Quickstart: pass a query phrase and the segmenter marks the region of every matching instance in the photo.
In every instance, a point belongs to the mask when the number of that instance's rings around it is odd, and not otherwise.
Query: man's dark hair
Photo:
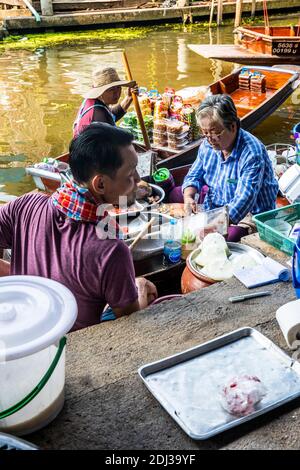
[[[87,127],[75,138],[71,141],[69,149],[70,156],[69,161],[70,166],[74,179],[79,183],[86,183],[93,176],[98,173],[102,173],[107,175],[113,177],[116,172],[123,164],[123,160],[120,151],[121,147],[128,146],[132,143],[133,137],[130,133],[106,123],[94,123]]]

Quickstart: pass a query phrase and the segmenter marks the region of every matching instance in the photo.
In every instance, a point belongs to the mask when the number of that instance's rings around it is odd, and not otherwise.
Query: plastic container
[[[188,139],[188,130],[179,134],[169,133],[168,131],[167,136],[169,141],[173,141],[179,143],[180,143],[184,140]]]
[[[166,123],[164,119],[156,120],[154,120],[153,124],[153,128],[154,132],[161,132],[165,133],[167,128]]]
[[[167,139],[161,138],[153,137],[153,144],[160,147],[164,147],[167,146]]]
[[[154,183],[161,187],[165,192],[167,195],[175,186],[175,182],[173,176],[167,168],[161,168],[155,172],[152,176]]]
[[[300,202],[300,167],[297,163],[288,168],[279,180],[279,188],[282,194],[287,198],[290,203]]]
[[[278,232],[279,232],[288,237],[292,227],[288,222],[278,219],[275,218],[270,220],[265,221],[265,225],[266,225],[274,229]]]
[[[295,289],[297,298],[300,299],[300,234],[299,232],[298,238],[294,247],[293,260],[292,271],[293,285]]]
[[[0,431],[20,435],[31,433],[43,427],[55,418],[62,408],[64,403],[65,363],[65,345],[66,341],[64,334],[69,331],[75,321],[77,314],[77,305],[73,294],[64,286],[57,282],[44,278],[33,276],[9,276],[0,278],[0,375],[1,379],[0,396]]]
[[[293,255],[295,243],[295,240],[284,235],[273,227],[266,223],[266,221],[270,221],[272,219],[276,219],[280,221],[288,222],[291,226],[300,218],[300,203],[290,205],[269,211],[253,216],[253,220],[255,221],[259,234],[260,238],[281,251],[291,256]]]
[[[266,91],[266,79],[265,75],[264,75],[259,72],[255,72],[251,75],[250,80],[250,90],[262,93],[265,93]]]
[[[187,129],[187,125],[181,121],[180,121],[176,119],[169,119],[164,122],[166,122],[167,130],[168,133],[176,134],[180,134],[185,131],[189,129]]]
[[[238,76],[239,82],[239,88],[244,89],[248,89],[250,88],[250,84],[251,72],[247,69],[243,68],[239,74],[239,78]]]
[[[153,137],[156,138],[156,137],[158,138],[167,139],[167,132],[162,131],[158,130],[153,130]]]
[[[168,141],[168,147],[175,150],[179,150],[183,149],[187,144],[188,146],[189,141],[186,139],[179,143],[172,141]]]

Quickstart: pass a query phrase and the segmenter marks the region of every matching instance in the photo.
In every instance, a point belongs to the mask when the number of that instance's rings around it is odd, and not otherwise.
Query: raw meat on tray
[[[231,414],[238,416],[245,416],[255,412],[255,405],[262,400],[262,399],[266,394],[266,389],[258,377],[245,375],[243,376],[237,376],[233,378],[226,383],[222,390],[221,397],[221,403],[223,408]]]

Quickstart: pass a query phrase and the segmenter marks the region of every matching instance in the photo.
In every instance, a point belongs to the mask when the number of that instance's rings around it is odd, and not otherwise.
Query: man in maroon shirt
[[[109,304],[116,316],[126,315],[144,308],[158,296],[155,286],[144,278],[135,279],[132,257],[126,244],[121,239],[100,239],[96,229],[98,223],[81,216],[87,212],[85,207],[98,209],[101,204],[117,204],[120,196],[128,196],[128,205],[134,201],[137,184],[140,179],[136,169],[137,163],[137,156],[133,146],[131,134],[107,124],[92,124],[76,139],[70,143],[70,164],[75,182],[72,188],[60,188],[56,194],[50,197],[42,193],[32,193],[26,194],[0,208],[0,248],[12,248],[11,275],[35,275],[53,279],[63,284],[71,290],[75,296],[78,304],[78,316],[73,330],[82,328],[99,323],[101,314],[106,304]],[[64,207],[66,191],[72,191],[71,195],[77,197],[76,202]],[[89,195],[88,205],[80,206],[80,200]],[[81,210],[74,211],[75,206]],[[79,195],[75,192],[77,187]]]

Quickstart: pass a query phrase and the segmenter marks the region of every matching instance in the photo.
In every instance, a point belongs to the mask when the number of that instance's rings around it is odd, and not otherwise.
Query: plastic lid
[[[170,173],[168,169],[166,168],[162,168],[158,170],[152,175],[152,176],[155,182],[160,182],[165,181],[170,177]]]
[[[55,343],[67,333],[74,324],[77,314],[77,304],[74,295],[63,285],[55,281],[36,276],[8,276],[0,278],[0,361],[17,359],[37,352]]]

